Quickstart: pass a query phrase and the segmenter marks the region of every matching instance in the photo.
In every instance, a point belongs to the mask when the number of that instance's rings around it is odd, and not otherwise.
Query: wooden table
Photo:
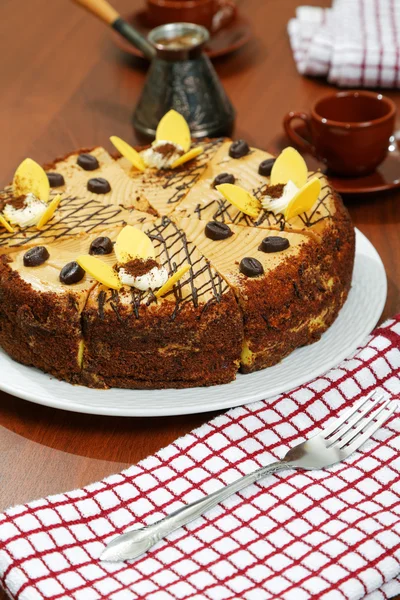
[[[57,2],[21,0],[2,4],[0,51],[4,59],[0,62],[1,98],[0,127],[3,143],[1,147],[1,179],[4,184],[9,181],[18,163],[28,155],[42,163],[80,146],[107,145],[109,135],[116,134],[134,143],[135,139],[130,123],[133,108],[145,79],[147,63],[122,54],[112,43],[109,31],[97,21],[69,2]],[[2,426],[0,440],[0,511],[10,505],[84,485],[118,471],[154,452],[209,419],[211,415],[205,415],[150,419],[96,417],[53,410],[1,393],[0,421]],[[324,81],[302,78],[296,71],[287,39],[286,24],[300,2],[293,0],[242,0],[242,6],[253,21],[255,37],[244,49],[215,63],[216,68],[237,110],[238,116],[235,137],[242,137],[255,146],[270,148],[280,139],[282,116],[291,109],[307,109],[316,97],[331,89]],[[356,225],[375,245],[385,264],[389,285],[388,297],[382,320],[400,311],[400,239],[399,234],[400,196],[399,192],[361,198],[348,198],[347,204]],[[141,4],[140,0],[115,0],[115,4],[121,12]],[[326,0],[307,0],[307,4],[330,5]],[[399,92],[388,92],[389,96],[400,105]]]

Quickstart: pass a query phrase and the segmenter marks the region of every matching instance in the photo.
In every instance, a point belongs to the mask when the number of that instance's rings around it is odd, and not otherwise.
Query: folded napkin
[[[159,543],[148,554],[131,563],[102,563],[97,559],[105,546],[115,535],[140,524],[148,524],[257,468],[283,456],[286,451],[324,426],[347,406],[374,388],[396,398],[400,396],[400,315],[376,330],[356,353],[330,372],[291,392],[229,411],[127,470],[81,489],[53,496],[9,509],[0,516],[0,582],[12,598],[23,600],[95,600],[100,598],[110,600],[181,600],[260,600],[269,599],[302,600],[317,598],[332,600],[367,598],[373,600],[388,598],[400,593],[400,420],[397,412],[362,448],[343,463],[322,471],[283,471],[251,486]]]
[[[327,9],[310,6],[299,7],[296,12],[296,17],[289,22],[288,29],[291,45],[298,70],[300,74],[326,76],[330,82],[344,87],[372,87],[385,88],[400,87],[400,0],[334,0],[331,9]]]

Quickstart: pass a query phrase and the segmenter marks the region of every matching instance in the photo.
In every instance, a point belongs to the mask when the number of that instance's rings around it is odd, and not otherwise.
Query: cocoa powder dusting
[[[174,144],[170,143],[166,143],[159,146],[155,147],[154,146],[154,151],[160,154],[164,157],[168,157],[174,154],[175,153],[182,154],[182,153]]]
[[[147,273],[152,269],[159,266],[157,262],[153,259],[141,260],[143,259],[136,258],[123,265],[124,270],[130,275],[134,277],[138,277],[143,275]]]
[[[265,195],[270,197],[274,199],[280,198],[282,196],[285,185],[286,184],[277,184],[275,185],[270,185],[266,187],[265,191]]]

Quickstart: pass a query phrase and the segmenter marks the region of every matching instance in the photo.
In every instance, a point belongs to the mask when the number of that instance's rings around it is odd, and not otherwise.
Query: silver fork
[[[109,543],[101,555],[100,560],[113,562],[137,558],[170,533],[200,516],[242,489],[266,476],[279,470],[292,468],[309,470],[325,468],[344,460],[372,436],[395,411],[397,403],[387,400],[382,403],[383,395],[370,394],[356,403],[342,416],[313,437],[289,450],[282,460],[273,463],[244,476],[215,492],[177,510],[156,523],[130,531],[115,538]]]

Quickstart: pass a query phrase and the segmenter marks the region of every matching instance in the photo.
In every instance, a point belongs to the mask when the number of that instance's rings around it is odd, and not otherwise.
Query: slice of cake
[[[83,340],[81,328],[81,316],[90,290],[96,285],[96,281],[85,273],[74,260],[78,255],[89,251],[91,245],[96,239],[111,240],[110,252],[101,258],[114,264],[115,260],[112,244],[120,228],[104,231],[100,239],[96,233],[74,237],[54,244],[40,245],[0,257],[0,345],[15,359],[24,364],[34,366],[70,382],[80,382],[83,347]]]
[[[210,161],[224,140],[222,138],[214,140],[202,142],[204,150],[202,154],[196,158],[174,169],[170,168],[147,168],[144,173],[138,172],[126,158],[122,157],[116,161],[125,171],[134,183],[138,195],[145,198],[156,211],[160,215],[168,215],[176,208],[192,187],[199,179]]]
[[[142,230],[152,239],[155,249],[157,262],[171,275],[185,265],[190,265],[190,270],[162,298],[148,290],[142,291],[125,285],[119,292],[98,284],[91,292],[83,314],[83,325],[85,344],[83,363],[84,371],[100,380],[107,386],[142,388],[184,387],[225,383],[235,378],[239,363],[243,336],[242,318],[234,293],[178,226],[166,216],[150,224],[142,224]]]
[[[299,346],[316,341],[335,319],[346,298],[350,285],[352,270],[352,261],[350,249],[342,256],[337,253],[335,259],[341,262],[340,268],[333,269],[319,243],[312,238],[298,233],[272,231],[215,222],[206,222],[195,219],[180,219],[179,224],[184,229],[188,239],[193,242],[234,290],[243,313],[244,325],[244,345],[242,355],[242,372],[249,372],[275,364]]]

